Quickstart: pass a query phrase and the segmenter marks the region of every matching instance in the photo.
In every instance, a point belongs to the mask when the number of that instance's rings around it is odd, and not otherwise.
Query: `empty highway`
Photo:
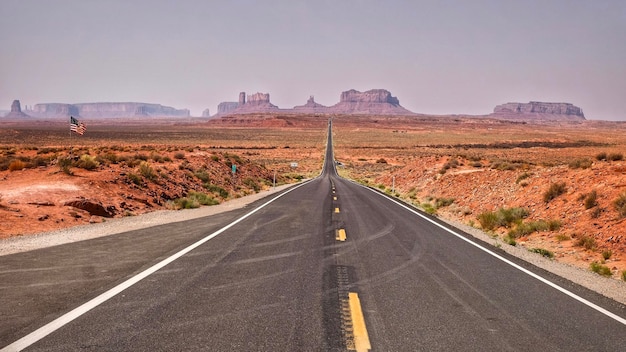
[[[498,251],[443,223],[378,192],[343,179],[336,175],[332,144],[332,127],[330,123],[324,168],[319,177],[239,209],[219,215],[0,257],[0,346],[7,351],[303,351],[622,351],[626,343],[626,307]]]

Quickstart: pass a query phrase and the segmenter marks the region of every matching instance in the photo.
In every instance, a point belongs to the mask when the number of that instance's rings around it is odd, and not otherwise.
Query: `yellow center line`
[[[338,207],[336,207],[334,212],[336,213],[340,213],[340,211]]]
[[[341,241],[345,241],[347,236],[346,237],[346,233],[345,229],[338,229],[336,232],[336,240]]]
[[[333,200],[335,200],[336,202],[337,198],[336,195],[335,197],[334,195]]]
[[[358,352],[365,352],[370,350],[371,346],[365,323],[364,317],[362,311],[360,301],[357,293],[351,292],[349,294],[349,300],[350,312],[353,326],[353,330],[355,349]]]

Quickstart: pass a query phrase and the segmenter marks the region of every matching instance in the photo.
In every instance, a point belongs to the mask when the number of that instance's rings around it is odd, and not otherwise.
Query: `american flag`
[[[70,131],[76,132],[77,134],[82,135],[83,135],[86,130],[86,126],[85,124],[80,122],[75,118],[72,116],[70,116]]]

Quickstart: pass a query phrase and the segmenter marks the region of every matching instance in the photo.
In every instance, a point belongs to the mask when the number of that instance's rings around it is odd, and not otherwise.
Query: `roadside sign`
[[[232,173],[235,174],[236,172],[236,166],[234,163],[232,166]]]
[[[292,167],[290,168],[296,168],[298,167],[298,163],[296,162],[291,162],[290,166]]]

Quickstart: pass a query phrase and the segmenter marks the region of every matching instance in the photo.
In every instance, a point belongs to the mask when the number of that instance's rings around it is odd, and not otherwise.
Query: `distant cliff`
[[[238,102],[223,102],[218,105],[217,115],[222,116],[234,114],[241,114],[265,112],[279,111],[278,107],[270,103],[270,97],[269,93],[257,93],[247,96],[245,92],[240,92]]]
[[[340,102],[328,108],[332,113],[355,114],[369,114],[392,115],[409,115],[414,113],[400,106],[398,98],[392,96],[389,91],[382,89],[375,89],[364,92],[360,92],[353,89],[341,93]]]
[[[223,102],[218,105],[218,115],[223,116],[234,114],[259,113],[264,112],[303,113],[340,114],[353,114],[400,115],[410,115],[414,113],[400,106],[398,98],[392,96],[389,91],[382,89],[376,89],[364,92],[360,92],[353,89],[341,93],[339,103],[329,107],[319,104],[315,102],[312,95],[305,105],[296,106],[292,109],[280,109],[271,103],[267,93],[258,93],[248,96],[246,101],[246,96],[244,92],[240,93],[238,102]]]
[[[164,117],[189,117],[191,112],[187,109],[177,109],[170,107],[156,104],[129,102],[103,102],[101,103],[85,103],[75,104],[53,103],[35,104],[32,111],[28,111],[35,117],[66,117],[71,115],[79,117],[94,118],[127,117],[153,116]]]
[[[10,119],[16,119],[29,118],[31,117],[23,112],[22,113],[21,105],[19,100],[14,100],[12,103],[10,112],[3,117],[3,118]]]
[[[532,101],[528,103],[508,103],[496,106],[492,115],[494,117],[508,118],[525,119],[556,120],[586,120],[582,110],[582,109],[570,103],[556,103]]]

